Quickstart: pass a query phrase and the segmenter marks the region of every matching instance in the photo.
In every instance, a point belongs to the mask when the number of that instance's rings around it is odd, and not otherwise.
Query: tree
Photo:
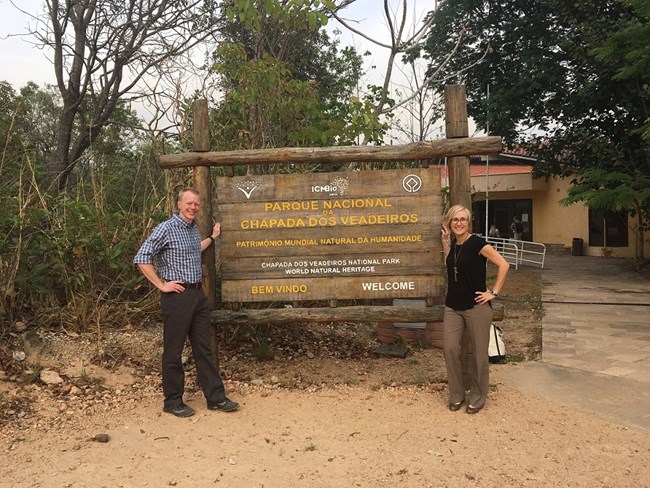
[[[361,71],[361,60],[355,50],[350,48],[339,50],[338,41],[332,41],[322,27],[327,20],[319,1],[281,1],[237,0],[222,4],[226,19],[218,27],[225,40],[216,52],[213,68],[220,78],[223,89],[223,98],[213,113],[215,142],[222,149],[274,147],[318,146],[336,144],[352,144],[359,133],[365,133],[370,140],[380,138],[386,127],[373,118],[370,104],[353,96]]]
[[[339,2],[337,9],[331,10],[331,15],[345,28],[369,41],[380,49],[388,51],[388,59],[381,86],[375,85],[368,86],[369,92],[368,100],[372,102],[374,116],[378,118],[385,117],[393,118],[399,108],[404,107],[408,115],[419,120],[423,114],[431,110],[425,106],[426,91],[430,82],[430,76],[420,82],[416,80],[408,87],[403,87],[395,91],[391,90],[396,62],[399,57],[409,66],[413,78],[417,78],[417,70],[415,66],[419,51],[418,46],[424,35],[433,24],[438,8],[445,2],[434,2],[434,10],[424,17],[420,26],[414,26],[412,33],[408,30],[407,25],[409,9],[407,0],[401,0],[397,8],[393,9],[389,0],[383,0],[382,6],[386,23],[388,28],[389,42],[383,42],[353,26],[351,21],[346,20],[343,16],[344,8],[352,2]],[[418,125],[417,133],[423,134],[428,123]],[[364,143],[373,142],[365,138]],[[409,139],[413,139],[413,134],[409,134]],[[399,99],[395,100],[395,95],[399,95]],[[436,102],[432,101],[431,106]]]
[[[647,181],[641,177],[650,173],[648,141],[642,138],[640,129],[648,118],[650,71],[641,69],[630,70],[631,60],[620,54],[608,57],[602,49],[627,28],[647,24],[647,15],[617,0],[590,3],[577,0],[523,1],[500,2],[477,0],[450,0],[441,10],[423,48],[431,58],[431,71],[446,56],[455,41],[447,33],[463,30],[468,33],[458,55],[444,70],[444,76],[458,76],[466,82],[468,97],[468,112],[480,126],[501,135],[506,143],[523,145],[537,160],[535,176],[571,176],[576,189],[570,193],[570,200],[587,195],[584,191],[616,187],[620,195],[634,193],[636,197],[622,199],[612,208],[610,198],[583,199],[587,205],[604,210],[621,209],[620,203],[626,201],[625,210],[639,219],[636,229],[638,258],[643,256],[643,231],[648,222],[646,189],[629,183]],[[599,178],[601,174],[620,175],[617,181]],[[482,63],[474,64],[486,49],[491,52]],[[475,66],[466,72],[461,68],[468,65]],[[489,101],[486,96],[488,84],[490,88]]]
[[[28,117],[28,111],[26,106],[9,83],[2,81],[0,84],[0,149],[0,178],[1,188],[0,193],[3,193],[10,181],[17,177],[17,169],[20,165],[20,161],[24,152],[23,137],[25,133],[26,118]]]
[[[20,89],[20,95],[27,108],[26,125],[24,133],[25,146],[33,156],[38,169],[42,171],[48,161],[52,160],[56,153],[57,128],[61,115],[61,98],[56,86],[46,85],[41,89],[35,82],[29,82]]]
[[[55,323],[82,328],[91,323],[126,323],[116,315],[128,309],[124,301],[133,296],[140,278],[133,274],[131,259],[142,239],[141,230],[150,222],[160,218],[161,208],[156,206],[163,198],[155,193],[162,186],[156,154],[148,153],[140,132],[132,130],[138,123],[136,114],[122,101],[118,103],[107,124],[69,174],[70,187],[75,190],[45,195],[38,181],[43,171],[43,162],[50,157],[62,104],[58,91],[52,85],[41,88],[30,82],[17,93],[9,84],[2,82],[0,86],[0,174],[0,315],[0,336],[18,319],[40,325]],[[106,313],[114,306],[113,313]]]
[[[627,23],[618,31],[611,34],[602,46],[593,50],[597,58],[609,62],[616,62],[620,58],[624,59],[624,63],[613,77],[616,80],[638,80],[647,79],[650,72],[650,0],[628,0],[625,4],[630,5],[635,11],[636,15],[630,17]],[[650,140],[650,117],[646,117],[642,132],[642,136],[646,141]],[[639,88],[650,94],[650,87],[647,83]]]
[[[168,61],[184,54],[201,42],[210,34],[210,23],[205,20],[210,13],[202,10],[202,0],[46,0],[45,15],[37,18],[37,28],[32,33],[41,44],[52,50],[56,84],[62,103],[53,155],[47,162],[47,181],[49,190],[58,191],[65,187],[68,176],[83,154],[102,131],[121,100],[131,94],[140,80]]]

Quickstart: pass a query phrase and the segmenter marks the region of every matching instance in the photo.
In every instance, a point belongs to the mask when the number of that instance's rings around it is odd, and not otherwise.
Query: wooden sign
[[[441,209],[440,177],[437,169],[407,169],[353,172],[261,175],[217,178],[217,208],[221,221],[222,300],[226,302],[396,298],[418,298],[442,296],[444,284],[442,250],[440,242]]]

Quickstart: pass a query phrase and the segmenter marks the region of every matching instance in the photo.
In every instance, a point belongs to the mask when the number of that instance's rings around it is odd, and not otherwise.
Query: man
[[[160,303],[164,321],[163,337],[162,377],[164,400],[163,411],[179,417],[188,417],[194,415],[194,410],[183,402],[184,384],[184,372],[181,357],[186,337],[189,337],[196,365],[198,381],[206,399],[208,409],[229,412],[237,410],[240,406],[226,397],[223,381],[212,357],[210,342],[210,317],[207,299],[201,288],[202,275],[201,253],[211,245],[220,234],[220,223],[215,223],[210,236],[201,239],[195,220],[200,208],[200,197],[196,189],[188,188],[178,193],[178,212],[156,227],[140,248],[133,261],[149,281],[161,291]]]
[[[517,216],[513,216],[513,221],[511,225],[511,230],[513,235],[513,239],[516,240],[522,240],[523,230],[523,226],[520,220]]]

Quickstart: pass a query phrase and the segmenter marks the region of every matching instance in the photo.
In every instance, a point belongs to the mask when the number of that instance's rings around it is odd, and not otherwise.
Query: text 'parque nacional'
[[[391,201],[385,198],[358,198],[354,199],[340,199],[326,200],[292,201],[268,202],[264,204],[264,212],[308,211],[330,210],[343,209],[365,208],[388,207],[392,207]]]

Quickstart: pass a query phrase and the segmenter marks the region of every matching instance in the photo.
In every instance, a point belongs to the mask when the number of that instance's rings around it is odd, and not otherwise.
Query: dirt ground
[[[241,411],[228,414],[207,411],[196,384],[191,356],[187,360],[187,402],[197,410],[196,416],[182,420],[162,412],[158,367],[162,342],[159,327],[81,334],[24,331],[14,334],[14,349],[20,345],[28,357],[20,363],[3,361],[0,376],[0,487],[196,487],[219,486],[266,487],[375,487],[379,486],[428,487],[482,486],[491,487],[587,487],[650,486],[650,435],[526,394],[505,378],[504,370],[539,357],[541,338],[540,272],[512,271],[501,297],[506,309],[503,325],[508,351],[508,363],[491,366],[491,394],[485,408],[477,415],[448,411],[442,351],[410,345],[406,358],[377,356],[373,325],[347,324],[274,328],[257,332],[257,342],[242,330],[222,330],[220,360],[229,396],[241,404]],[[62,382],[46,385],[38,379],[42,370],[56,371]],[[255,355],[272,358],[266,361],[256,360]]]

